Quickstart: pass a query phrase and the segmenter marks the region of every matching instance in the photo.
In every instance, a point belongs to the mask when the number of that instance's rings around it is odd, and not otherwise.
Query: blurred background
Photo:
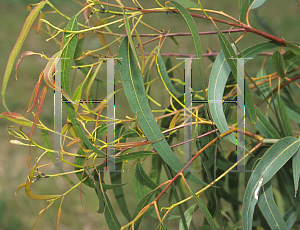
[[[31,229],[41,210],[47,205],[47,201],[37,201],[27,198],[23,187],[15,197],[15,192],[18,186],[26,181],[29,170],[26,162],[30,152],[27,147],[14,145],[9,142],[15,138],[7,134],[7,125],[15,125],[4,119],[0,119],[0,229],[6,230]],[[263,6],[252,11],[250,15],[250,22],[253,27],[289,41],[300,42],[299,15],[299,0],[267,0]],[[78,190],[72,191],[64,200],[62,207],[62,214],[59,229],[97,229],[106,230],[107,226],[103,216],[97,213],[98,203],[95,193],[91,188],[83,187],[84,195],[82,195],[83,211]],[[24,115],[28,105],[31,95],[40,73],[45,67],[46,61],[37,56],[30,56],[23,59],[18,72],[18,81],[15,80],[13,71],[9,80],[6,95],[6,103],[11,111]],[[39,2],[32,0],[0,0],[0,74],[2,80],[8,58],[25,20],[29,13],[26,9],[27,5]],[[17,60],[23,52],[28,51],[39,52],[51,56],[59,50],[59,46],[53,40],[46,42],[49,36],[42,32],[36,35],[33,28],[29,33],[19,54]],[[145,15],[144,21],[157,28],[172,32],[189,32],[187,27],[180,15],[168,15],[163,13],[152,15]],[[48,180],[44,179],[38,182],[40,186],[33,187],[33,192],[37,194],[61,194],[69,188],[63,179]],[[204,8],[222,11],[238,19],[238,1],[208,0],[201,1]],[[178,37],[179,47],[170,39],[165,42],[162,52],[173,52],[194,54],[194,48],[190,37]],[[43,215],[38,222],[36,229],[55,229],[59,202],[55,202]],[[70,18],[82,8],[77,2],[85,3],[84,1],[60,0],[49,1]],[[53,127],[53,97],[49,90],[40,119],[46,126]],[[217,52],[221,49],[216,35],[201,36],[203,54],[207,52],[207,47]],[[116,101],[123,99],[116,112],[118,117],[133,116],[123,94],[117,96]],[[240,45],[241,49],[265,40],[257,35],[248,33]],[[252,62],[247,63],[247,69],[251,76],[255,76],[264,57],[260,57]],[[57,26],[64,21],[60,28],[65,27],[67,20],[56,14],[47,14],[45,19]],[[153,98],[158,100],[163,105],[168,105],[168,100],[163,102],[162,98],[168,98],[161,85],[156,89],[152,91]],[[97,36],[92,36],[86,40],[84,47],[88,49],[95,49],[102,46]],[[214,30],[212,23],[201,19],[195,19],[199,31],[207,31]],[[151,216],[143,219],[140,229],[150,229],[149,225],[155,227],[154,220]],[[212,63],[205,57],[203,61],[205,78],[208,80]],[[139,0],[140,4],[145,8],[150,7],[158,7],[154,0]],[[135,196],[126,197],[131,213],[134,213]],[[111,200],[122,225],[126,222],[115,203],[113,198]],[[40,137],[40,130],[36,128],[33,139],[38,143],[42,144]],[[128,174],[124,175],[124,181],[133,183],[133,171]],[[266,72],[275,72],[269,58],[266,64]],[[33,161],[42,152],[38,149],[32,148]],[[145,52],[150,52],[155,45],[154,44],[145,46]],[[155,33],[141,27],[138,33]],[[134,6],[130,0],[122,0],[124,5]],[[124,187],[124,192],[133,191],[130,185]],[[220,29],[230,29],[227,25],[218,24]],[[30,129],[24,128],[24,132],[29,136]],[[113,54],[117,52],[118,44],[113,49]],[[5,111],[1,102],[0,113]],[[119,29],[115,26],[111,29],[115,32]],[[82,15],[78,20],[84,23]],[[84,79],[78,72],[78,79]],[[43,11],[50,10],[48,5]],[[241,33],[239,35],[233,34],[234,39],[238,37]],[[123,26],[119,33],[124,33]],[[56,38],[61,41],[61,34]],[[32,119],[32,113],[27,116]],[[179,229],[175,224],[173,229]],[[112,41],[108,36],[107,41]],[[72,177],[76,183],[76,177]],[[103,74],[107,73],[104,68]]]

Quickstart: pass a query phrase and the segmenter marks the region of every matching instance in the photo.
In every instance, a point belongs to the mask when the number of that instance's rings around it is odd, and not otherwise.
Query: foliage
[[[299,137],[300,109],[294,95],[294,86],[299,87],[300,48],[297,44],[254,29],[249,22],[249,10],[262,6],[266,0],[253,0],[239,1],[239,20],[221,11],[204,9],[201,4],[188,0],[170,0],[163,5],[156,1],[160,7],[145,8],[136,0],[131,2],[136,6],[126,6],[119,0],[114,3],[91,0],[81,3],[82,9],[70,19],[47,0],[27,7],[30,12],[8,60],[2,87],[2,100],[7,112],[0,113],[0,117],[13,122],[20,127],[8,126],[8,133],[18,139],[10,141],[14,144],[28,146],[30,154],[33,146],[40,148],[43,152],[33,160],[31,154],[27,162],[30,172],[25,183],[21,184],[16,191],[24,187],[28,197],[37,200],[47,200],[48,204],[40,213],[33,228],[42,214],[55,202],[60,200],[56,228],[59,224],[63,199],[74,189],[81,197],[81,187],[85,185],[95,190],[99,205],[98,213],[104,215],[109,229],[138,229],[144,215],[150,215],[158,220],[158,229],[167,229],[171,222],[177,224],[180,229],[224,229],[261,227],[265,229],[290,229],[299,227],[300,209],[298,192],[300,171],[300,141]],[[42,31],[50,35],[49,40],[55,40],[59,47],[52,57],[29,51],[24,52],[16,65],[16,73],[23,58],[30,55],[39,55],[48,61],[36,84],[25,115],[9,111],[5,98],[6,88],[16,59],[26,37],[37,17],[36,32]],[[45,126],[39,118],[43,110],[44,102],[49,87],[55,90],[55,72],[61,57],[61,92],[67,116],[63,125],[59,150],[52,148],[48,132],[55,133],[53,129]],[[170,37],[176,46],[182,46],[176,39],[183,34],[157,29],[159,23],[150,26],[141,19],[155,13],[177,14],[186,24],[194,46],[195,55],[161,52]],[[62,175],[72,187],[64,193],[57,195],[37,195],[31,190],[41,178],[56,178]],[[197,58],[197,74],[193,76],[199,87],[198,91],[193,83],[190,96],[181,88],[186,84],[179,68],[188,60],[175,64],[174,56]],[[98,95],[98,84],[108,86],[109,82],[98,78],[111,58],[118,58],[114,62],[118,68],[120,81],[116,80],[114,94]],[[125,94],[133,116],[115,117],[113,122],[105,113],[106,105],[111,98],[121,93]],[[218,53],[210,52],[204,55],[199,35],[212,34],[218,37],[221,49]],[[239,95],[244,100],[247,125],[242,130],[234,118],[235,107],[230,102],[238,102]],[[69,21],[65,28],[60,25],[56,26],[46,19],[46,5]],[[246,62],[251,58],[256,59],[258,55],[266,55],[260,67],[256,69],[257,75],[252,78],[247,72]],[[123,187],[132,184],[138,202],[133,214],[130,209]],[[252,44],[243,51],[239,48],[248,32],[264,38],[260,43]],[[83,49],[84,41],[95,33],[103,47],[93,50]],[[215,31],[198,32],[198,22],[202,20],[207,20],[215,26]],[[167,100],[161,101],[154,99],[159,81],[163,84]],[[213,62],[209,78],[205,76],[203,56],[209,56]],[[117,216],[108,195],[112,191],[124,218]],[[105,133],[113,123],[115,139],[109,143],[105,138]],[[32,139],[35,128],[41,129],[42,145]],[[75,87],[74,70],[81,71],[84,76],[83,80]],[[200,206],[202,218],[202,226],[195,226],[194,218]],[[251,173],[245,171],[233,173],[234,168],[244,162]],[[276,72],[267,74],[265,66],[269,58]],[[54,164],[59,172],[55,174],[41,172]],[[122,174],[133,172],[133,181],[123,182]],[[138,33],[140,25],[152,30],[156,34]],[[241,147],[246,154],[237,160],[235,149]],[[238,194],[244,191],[242,180],[247,184],[243,200],[239,200]],[[246,136],[244,143],[236,141],[236,136],[241,133]],[[149,54],[144,51],[145,45],[156,44]],[[36,107],[33,121],[25,116]],[[65,164],[74,168],[69,173],[62,170]],[[219,24],[229,25],[229,30],[219,30]],[[244,66],[246,75],[239,75],[238,68]],[[244,96],[240,88],[239,81],[245,82]],[[190,146],[189,154],[177,146]],[[77,153],[69,152],[70,146],[77,146]],[[122,28],[125,33],[116,32],[115,24]],[[225,210],[224,200],[230,204],[231,210]],[[30,127],[29,135],[23,132],[23,127]],[[72,174],[76,174],[76,183],[68,177]],[[43,162],[47,154],[53,162]],[[242,32],[241,36],[235,39],[232,34]],[[147,161],[151,166],[150,174],[146,170]],[[84,18],[84,23],[79,23],[81,14]],[[111,150],[115,153],[111,155],[104,152]],[[186,107],[188,99],[192,107]],[[186,202],[194,197],[194,203]],[[112,184],[107,183],[108,174]],[[115,169],[109,168],[112,161]],[[181,159],[189,155],[189,160]],[[157,72],[150,71],[156,67]],[[116,51],[115,43],[119,44]]]

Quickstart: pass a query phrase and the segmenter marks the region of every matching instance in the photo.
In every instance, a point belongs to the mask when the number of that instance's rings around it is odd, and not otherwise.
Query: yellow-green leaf
[[[2,89],[2,93],[1,93],[3,105],[8,112],[9,110],[6,105],[5,100],[5,94],[8,81],[14,64],[15,60],[17,56],[20,51],[23,44],[33,23],[43,7],[44,7],[47,1],[48,0],[43,0],[34,8],[26,19],[19,36],[9,57],[6,67],[3,80]]]

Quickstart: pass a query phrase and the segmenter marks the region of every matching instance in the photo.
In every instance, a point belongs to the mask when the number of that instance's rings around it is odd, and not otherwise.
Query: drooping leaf
[[[295,153],[299,147],[300,140],[293,137],[286,137],[279,140],[272,146],[268,150],[260,161],[255,168],[248,182],[244,197],[242,212],[243,229],[248,230],[252,230],[252,223],[254,211],[254,208],[257,202],[259,193],[261,187],[269,181],[285,164]]]
[[[289,50],[285,52],[283,56],[285,63],[285,67],[287,72],[290,71],[291,71],[295,68],[300,65],[300,56],[298,56],[295,54],[290,50]]]
[[[108,197],[106,193],[103,193],[104,196],[103,199],[104,200],[106,205],[105,210],[105,214],[104,212],[106,222],[110,230],[118,230],[122,227],[121,226],[119,222],[112,206]]]
[[[285,73],[284,60],[282,55],[279,51],[275,51],[272,56],[272,62],[274,67],[276,71],[283,80],[285,77]]]
[[[137,207],[136,208],[132,218],[133,220],[138,214],[145,206],[149,204],[151,198],[154,193],[154,191],[152,191],[150,192],[143,197],[139,202]],[[141,217],[136,221],[134,225],[134,229],[139,229],[139,227],[141,220],[143,216]]]
[[[187,227],[189,227],[192,220],[192,214],[197,211],[198,207],[197,203],[196,205],[195,203],[194,205],[190,206],[185,212],[184,214],[186,219],[187,225]],[[179,225],[179,230],[184,230],[183,223],[182,224],[182,220],[181,218]]]
[[[157,189],[157,187],[158,187],[145,172],[139,160],[136,167],[136,173],[135,175],[137,179],[138,179],[140,183],[148,187],[153,190]],[[162,192],[162,189],[160,188],[158,188],[158,191],[161,192]]]
[[[300,170],[300,147],[295,154],[294,154],[292,159],[293,171],[293,175],[295,191],[295,196],[296,196],[299,186]],[[298,140],[300,138],[299,136]]]
[[[286,107],[282,99],[281,98],[280,94],[277,94],[276,98],[277,102],[277,104],[279,112],[280,119],[283,125],[283,129],[285,137],[286,136],[293,136],[293,135],[290,123],[288,117]]]
[[[170,90],[173,94],[178,96],[180,93],[176,90],[171,82],[167,73],[166,68],[164,64],[161,56],[159,52],[156,57],[156,65],[158,73],[163,83],[167,89],[168,90]]]
[[[138,177],[134,177],[134,191],[137,199],[140,200],[146,195],[146,191],[144,185],[140,183],[138,179],[136,178]]]
[[[194,44],[197,61],[198,70],[199,74],[200,89],[203,90],[202,95],[205,101],[206,99],[206,95],[205,90],[206,88],[204,82],[202,64],[202,52],[200,38],[199,36],[197,27],[195,22],[193,18],[190,14],[188,10],[182,5],[176,1],[172,0],[170,2],[174,5],[180,14],[181,14],[189,28],[193,41]]]
[[[297,207],[294,206],[290,207],[286,213],[285,212],[284,219],[288,229],[292,229],[292,228],[294,225],[297,219],[298,214],[300,207],[296,208]]]
[[[285,41],[285,42],[292,52],[299,56],[300,56],[300,47],[299,46],[287,41]]]
[[[62,49],[63,47],[63,52],[61,56],[63,58],[61,61],[62,74],[62,78],[61,83],[62,89],[66,91],[69,96],[71,92],[70,87],[70,74],[71,66],[75,51],[78,38],[78,34],[75,34],[73,37],[68,35],[72,34],[65,32],[64,35]],[[107,155],[101,151],[97,148],[91,143],[83,132],[77,119],[74,107],[72,103],[64,103],[69,117],[76,132],[88,148],[103,156]],[[72,31],[78,31],[77,16],[78,15],[74,15],[70,20],[65,30]]]
[[[129,213],[124,194],[123,188],[122,187],[118,187],[113,189],[114,194],[119,207],[123,214],[127,220],[128,221],[132,220],[131,219],[130,213]],[[111,183],[114,184],[121,184],[122,182],[122,173],[124,172],[121,172],[122,165],[121,161],[120,163],[116,163],[115,166],[116,171],[119,170],[121,171],[119,172],[110,172],[111,179]]]
[[[237,80],[239,76],[237,72],[238,67],[237,56],[233,48],[223,33],[218,29],[216,25],[215,26],[215,27],[217,31],[219,40],[227,62],[236,81],[238,81]],[[245,98],[244,96],[245,105],[249,110],[250,118],[249,116],[250,121],[254,124],[256,124],[257,120],[256,114],[256,110],[255,110],[251,92],[250,91],[248,83],[244,79],[244,92]]]
[[[254,57],[260,53],[270,49],[277,48],[282,46],[281,44],[273,41],[266,41],[268,42],[264,42],[258,43],[242,51],[242,54],[238,54],[239,59],[240,58],[244,56],[246,59],[245,58],[244,63],[252,59],[248,59],[249,58]]]
[[[251,4],[251,9],[254,9],[259,7],[264,4],[266,0],[253,0]]]
[[[280,213],[274,199],[273,194],[271,182],[270,181],[263,186],[262,185],[261,191],[259,195],[258,201],[258,205],[261,211],[268,223],[272,230],[273,229],[280,229],[287,230],[287,227],[283,218],[280,214]]]
[[[149,141],[156,141],[152,143],[152,144],[155,149],[158,153],[163,159],[173,170],[177,171],[183,169],[183,164],[179,160],[174,154],[164,137],[159,128],[153,115],[148,103],[141,74],[136,65],[135,66],[134,56],[132,52],[128,43],[128,39],[129,38],[125,37],[122,42],[119,49],[119,57],[123,59],[118,66],[124,91],[130,106],[133,113],[136,118],[139,125]],[[188,179],[196,183],[201,184],[206,184],[197,178],[192,174],[184,172]]]
[[[135,48],[135,47],[131,34],[131,30],[130,26],[125,9],[123,9],[124,23],[128,38],[129,42],[135,58],[135,62],[137,62],[137,64],[140,70],[141,70],[141,67],[139,61],[137,52]]]
[[[211,71],[209,83],[208,88],[208,95],[209,107],[210,111],[213,121],[216,125],[221,133],[228,131],[229,129],[223,109],[223,105],[219,102],[222,101],[224,89],[230,72],[230,68],[224,56],[223,50],[221,50],[216,59]],[[236,144],[236,139],[232,134],[225,136],[229,141]]]
[[[211,228],[211,229],[216,230],[218,229],[209,211],[205,205],[201,200],[193,191],[190,187],[189,190],[193,196],[196,202],[200,208],[203,212],[207,221],[209,224]]]
[[[74,56],[74,61],[77,66],[81,66],[85,64],[84,63],[82,59],[80,59],[79,58],[82,56],[82,48],[84,40],[85,37],[84,37],[80,39],[78,39],[78,40],[75,51]],[[87,68],[80,68],[80,70],[85,76],[88,72]],[[79,59],[77,60],[75,59]]]
[[[130,215],[126,201],[124,192],[122,187],[118,187],[113,189],[113,192],[119,207],[125,218],[129,221],[131,220],[131,215]],[[123,173],[122,168],[123,162],[118,162],[120,163],[115,163],[115,171],[111,171],[110,173],[111,181],[112,184],[121,184],[122,182],[122,177]],[[120,137],[123,127],[124,127],[123,124],[117,124],[115,127],[115,139],[117,139]],[[124,138],[119,142],[125,142],[126,139]]]
[[[257,107],[255,105],[256,109],[257,119],[257,124],[254,125],[258,131],[262,134],[264,138],[279,139],[280,139],[280,135],[278,133],[265,117],[263,115]],[[248,114],[248,110],[246,107],[246,114]]]
[[[34,8],[26,19],[21,31],[12,51],[11,51],[6,67],[3,79],[2,90],[1,97],[2,95],[2,101],[4,106],[7,111],[9,111],[9,110],[6,105],[5,100],[5,96],[7,84],[14,64],[16,58],[21,49],[22,46],[24,42],[33,23],[38,15],[45,5],[47,1],[43,0]]]
[[[249,9],[254,9],[259,7],[267,0],[246,0],[243,5],[240,11],[240,18],[241,22],[246,23],[246,19],[247,15]]]

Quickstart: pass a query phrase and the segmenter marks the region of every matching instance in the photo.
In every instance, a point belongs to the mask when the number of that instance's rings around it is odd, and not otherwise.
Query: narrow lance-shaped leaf
[[[229,42],[223,33],[218,29],[216,25],[215,25],[218,35],[221,46],[224,53],[224,55],[233,75],[237,81],[238,74],[237,73],[237,57],[234,50]],[[256,112],[253,101],[252,97],[247,81],[244,81],[244,89],[245,99],[244,97],[246,107],[248,107],[250,114],[250,118],[249,116],[250,121],[255,125],[257,121]]]
[[[137,63],[140,70],[141,70],[141,69],[138,57],[137,51],[136,51],[134,43],[131,35],[131,31],[130,26],[125,9],[123,9],[124,21],[124,23],[127,34],[131,48],[135,57],[135,59]]]
[[[6,105],[5,100],[5,96],[7,84],[14,64],[15,60],[17,56],[20,51],[23,44],[33,23],[38,15],[45,5],[47,1],[43,0],[34,8],[26,19],[19,36],[9,57],[6,67],[3,80],[2,89],[2,93],[1,93],[3,105],[8,112],[9,110]]]
[[[33,122],[27,119],[22,115],[14,112],[8,113],[10,112],[3,112],[0,114],[0,118],[4,118],[15,123],[20,125],[25,126],[31,127],[33,123]]]
[[[278,93],[276,97],[277,101],[277,105],[278,107],[280,119],[283,125],[283,129],[285,136],[293,136],[292,130],[287,113],[286,107],[282,99],[281,98],[280,94]]]
[[[126,203],[125,195],[122,187],[117,187],[119,188],[114,188],[113,191],[114,195],[119,207],[127,221],[129,221],[131,220],[131,216],[129,212],[128,207]],[[114,184],[121,184],[122,182],[122,174],[123,176],[122,168],[123,162],[118,162],[120,163],[115,163],[115,167],[116,171],[111,171],[110,173],[111,183]],[[124,127],[124,124],[117,124],[115,127],[115,139],[119,139],[121,135],[122,131]],[[121,142],[125,142],[127,138],[123,138],[119,141]]]
[[[110,230],[118,230],[122,227],[121,226],[119,222],[112,206],[108,197],[106,193],[103,193],[104,197],[103,198],[105,202],[106,205],[105,210],[105,218],[108,226]]]
[[[300,49],[299,45],[296,45],[290,42],[286,41],[285,42],[288,47],[289,47],[292,52],[299,56],[300,56]]]
[[[130,106],[133,113],[136,118],[139,125],[149,141],[155,141],[152,145],[158,153],[163,159],[173,170],[177,171],[183,169],[183,164],[179,160],[174,154],[164,137],[159,128],[153,115],[147,100],[146,92],[145,91],[142,77],[140,72],[135,64],[134,56],[130,47],[128,43],[128,39],[129,38],[125,37],[122,42],[119,49],[119,57],[123,59],[118,66],[124,91]],[[185,172],[184,171],[184,175],[190,180],[196,183],[201,184],[206,184],[197,178],[192,174]]]
[[[172,0],[170,2],[175,6],[178,11],[182,16],[186,22],[188,26],[191,33],[192,38],[194,43],[197,62],[198,67],[200,84],[201,90],[203,90],[203,92],[202,94],[205,101],[207,97],[206,96],[205,89],[206,89],[204,81],[202,66],[202,52],[200,38],[199,36],[197,27],[195,22],[193,18],[190,14],[188,10],[182,5],[176,1]]]
[[[185,213],[184,214],[186,219],[187,225],[187,227],[189,227],[192,220],[192,214],[198,210],[198,206],[199,205],[195,204],[191,206],[185,211]],[[184,230],[184,228],[183,223],[181,218],[179,226],[179,230]]]
[[[223,109],[223,105],[221,103],[226,83],[230,72],[230,68],[226,60],[222,49],[216,59],[211,71],[208,89],[208,95],[209,107],[212,118],[214,122],[218,128],[221,133],[228,131],[229,129]],[[236,144],[236,139],[232,134],[225,136],[229,141]]]
[[[188,188],[196,202],[200,208],[203,212],[205,217],[206,218],[209,225],[210,225],[211,229],[215,230],[219,230],[218,229],[215,223],[213,218],[210,213],[208,209],[202,201],[193,191],[189,186]],[[184,177],[183,179],[185,180]]]
[[[259,192],[262,186],[268,182],[285,164],[294,154],[298,150],[300,141],[299,139],[292,137],[286,137],[276,142],[265,154],[261,160],[257,165],[248,182],[243,201],[242,215],[243,229],[246,230],[252,230],[252,224],[254,209],[258,199]]]
[[[239,59],[240,58],[244,55],[247,59],[244,60],[244,63],[252,59],[248,59],[248,58],[253,57],[264,51],[269,50],[275,48],[281,47],[281,44],[273,41],[266,41],[268,42],[264,42],[258,43],[242,51],[242,54],[238,54]]]
[[[258,201],[258,205],[261,211],[268,223],[272,230],[273,229],[279,229],[286,230],[288,229],[284,221],[282,216],[281,216],[277,206],[274,199],[273,194],[271,181],[270,181],[263,186],[262,185],[261,191],[259,195]]]
[[[246,23],[246,19],[247,15],[249,9],[254,9],[259,7],[267,0],[246,0],[243,5],[241,10],[240,11],[240,18],[241,22]]]
[[[285,77],[284,60],[282,55],[279,51],[275,51],[272,56],[272,62],[274,67],[276,71],[283,80]]]
[[[298,189],[299,185],[300,171],[300,148],[299,148],[296,153],[297,154],[294,154],[292,159],[293,175],[295,191],[295,196],[296,196]],[[300,139],[300,137],[297,138]]]
[[[78,34],[76,34],[72,37],[69,37],[70,33],[65,33],[64,35],[63,44],[62,46],[64,49],[61,57],[64,58],[61,60],[62,72],[62,79],[61,83],[62,89],[66,91],[69,96],[71,92],[70,87],[70,74],[71,66],[75,51],[78,38]],[[70,119],[74,128],[78,135],[86,145],[88,147],[95,152],[103,156],[107,155],[94,146],[88,139],[82,130],[78,121],[76,115],[74,107],[72,103],[64,103],[66,107],[67,112]],[[78,31],[77,16],[76,14],[75,16],[71,18],[66,28],[66,30],[71,31]]]
[[[145,172],[139,160],[136,167],[136,173],[135,175],[137,179],[138,179],[140,183],[148,187],[153,190],[154,190],[158,187]],[[157,191],[162,192],[162,189],[160,188],[157,189],[159,190]]]
[[[257,123],[254,125],[258,131],[262,134],[264,138],[279,139],[280,139],[280,135],[278,133],[275,129],[264,116],[256,106],[255,105],[257,117]],[[248,117],[249,112],[247,107],[246,110],[246,114]]]
[[[166,68],[164,64],[161,56],[159,52],[156,57],[156,64],[157,70],[161,79],[163,83],[167,88],[167,90],[170,90],[173,94],[178,95],[180,94],[174,87],[170,80],[170,79],[167,73]]]

